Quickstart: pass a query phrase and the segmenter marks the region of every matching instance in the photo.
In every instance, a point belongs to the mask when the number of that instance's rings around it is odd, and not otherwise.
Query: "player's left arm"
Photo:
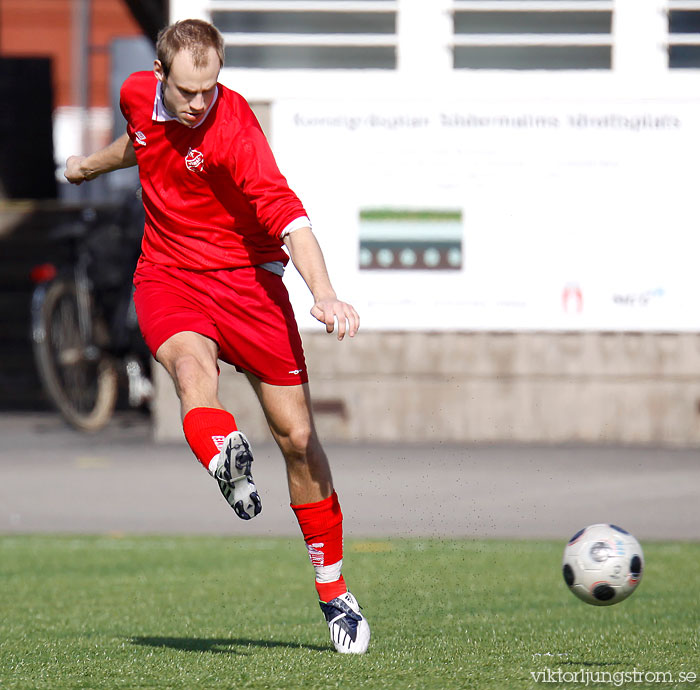
[[[289,252],[292,261],[312,293],[314,304],[310,312],[317,320],[325,324],[328,333],[333,333],[337,318],[338,328],[338,339],[342,340],[346,333],[351,337],[356,336],[360,323],[359,315],[351,305],[339,300],[331,284],[322,251],[310,227],[303,227],[288,233],[284,238],[284,242]]]

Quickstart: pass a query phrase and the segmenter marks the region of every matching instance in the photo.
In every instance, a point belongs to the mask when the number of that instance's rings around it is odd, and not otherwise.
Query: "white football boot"
[[[336,650],[340,653],[362,654],[366,652],[370,639],[370,628],[368,622],[360,612],[360,608],[355,598],[349,591],[327,603],[319,602],[329,628],[331,638]]]
[[[214,475],[225,498],[240,518],[246,520],[251,519],[260,513],[262,509],[261,501],[252,478],[251,469],[253,458],[248,440],[244,434],[239,431],[234,431],[226,437]]]

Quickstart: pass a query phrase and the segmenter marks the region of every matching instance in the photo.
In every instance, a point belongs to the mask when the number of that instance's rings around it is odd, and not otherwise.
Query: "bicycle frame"
[[[92,209],[85,209],[80,220],[58,227],[52,236],[68,242],[69,258],[59,266],[49,263],[33,267],[30,278],[36,284],[31,301],[31,337],[38,374],[49,399],[70,425],[82,431],[94,431],[104,426],[111,417],[116,405],[121,380],[127,384],[129,405],[135,408],[152,399],[153,389],[148,373],[149,354],[142,340],[138,341],[138,326],[133,304],[129,262],[132,251],[134,263],[140,246],[140,238],[127,232],[133,219],[120,211],[120,216],[108,209],[102,217]]]
[[[58,271],[52,264],[44,264],[32,277],[38,282],[32,294],[30,310],[32,340],[38,344],[43,343],[46,337],[46,329],[42,312],[42,308],[48,289],[57,280],[72,280],[76,290],[76,301],[78,308],[78,323],[81,342],[86,344],[81,356],[90,361],[97,361],[101,355],[99,349],[93,342],[93,322],[91,308],[91,286],[87,271],[88,258],[85,253],[81,251],[72,273],[68,270]]]
[[[96,361],[100,356],[99,348],[94,344],[93,337],[93,322],[91,308],[91,286],[87,271],[89,259],[86,253],[81,251],[75,266],[74,275],[74,281],[76,289],[76,299],[78,307],[78,321],[81,338],[81,342],[85,343],[85,350],[83,354],[88,361]]]

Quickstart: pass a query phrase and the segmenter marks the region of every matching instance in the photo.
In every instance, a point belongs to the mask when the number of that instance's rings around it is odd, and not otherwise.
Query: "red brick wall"
[[[53,58],[54,106],[73,105],[72,65],[72,52],[74,40],[72,28],[74,0],[0,0],[0,55],[13,56],[49,56]],[[92,0],[91,19],[90,106],[109,106],[109,43],[112,38],[140,35],[141,30],[122,0]]]

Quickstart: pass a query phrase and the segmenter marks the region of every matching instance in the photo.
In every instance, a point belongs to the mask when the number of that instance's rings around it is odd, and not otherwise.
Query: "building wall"
[[[73,33],[74,0],[1,0],[0,5],[0,54],[16,56],[50,56],[53,62],[55,107],[76,105],[73,99],[74,87],[72,73],[74,40]],[[107,107],[109,103],[109,41],[116,37],[139,36],[142,32],[122,0],[91,0],[91,22],[90,107]]]
[[[389,333],[365,332],[341,343],[323,333],[303,333],[317,425],[322,439],[339,441],[492,443],[497,442],[540,443],[572,442],[672,446],[700,446],[700,334],[602,333]],[[270,440],[264,417],[245,377],[224,365],[220,380],[222,401],[253,441]],[[153,406],[155,439],[161,440],[182,439],[178,401],[165,371],[156,364],[157,397]]]
[[[684,333],[651,332],[601,331],[542,332],[515,322],[494,333],[366,330],[355,340],[341,343],[319,332],[303,332],[316,419],[321,438],[350,441],[490,443],[495,442],[561,443],[565,442],[700,446],[700,339],[695,321]],[[266,32],[232,23],[225,29],[229,60],[221,81],[255,101],[274,104],[307,98],[343,101],[405,99],[539,103],[546,105],[560,99],[616,103],[619,98],[637,99],[642,110],[650,100],[669,104],[690,102],[697,77],[699,36],[694,28],[680,27],[678,4],[667,0],[613,0],[599,3],[551,2],[552,10],[567,14],[592,10],[609,14],[609,26],[554,32],[483,31],[471,23],[470,12],[482,12],[481,3],[458,3],[451,0],[372,2],[377,13],[396,14],[395,31],[379,35],[370,29],[364,37],[337,32],[323,38],[284,27]],[[245,378],[224,366],[220,380],[222,401],[254,441],[270,438],[265,421]],[[279,55],[325,56],[360,45],[395,48],[395,64],[338,70],[318,59],[308,59],[306,64],[285,65]],[[155,437],[162,440],[181,438],[178,403],[167,375],[156,369]],[[170,20],[194,16],[225,22],[224,10],[210,0],[170,0]],[[511,66],[468,66],[467,52],[478,62],[478,54],[511,55]],[[547,66],[525,61],[523,56],[553,52],[561,57]],[[328,196],[330,231],[338,232],[338,204]],[[496,14],[519,9],[516,4],[484,3]],[[286,143],[273,118],[272,134],[277,153]],[[322,242],[336,284],[333,246]],[[593,56],[575,66],[567,63],[576,51]],[[332,13],[331,1],[306,7],[310,16],[322,4]],[[332,165],[343,166],[336,158],[322,174],[333,181]],[[322,236],[324,224],[312,213],[317,233]],[[528,224],[509,223],[526,237]],[[561,244],[567,243],[567,224],[562,225]],[[634,262],[624,257],[618,273]],[[512,190],[504,187],[502,198],[508,200]],[[692,112],[687,119],[692,126],[698,121]],[[284,169],[295,176],[295,163]],[[341,291],[354,301],[353,290]],[[309,160],[320,150],[309,148]],[[356,187],[346,197],[356,199]]]

